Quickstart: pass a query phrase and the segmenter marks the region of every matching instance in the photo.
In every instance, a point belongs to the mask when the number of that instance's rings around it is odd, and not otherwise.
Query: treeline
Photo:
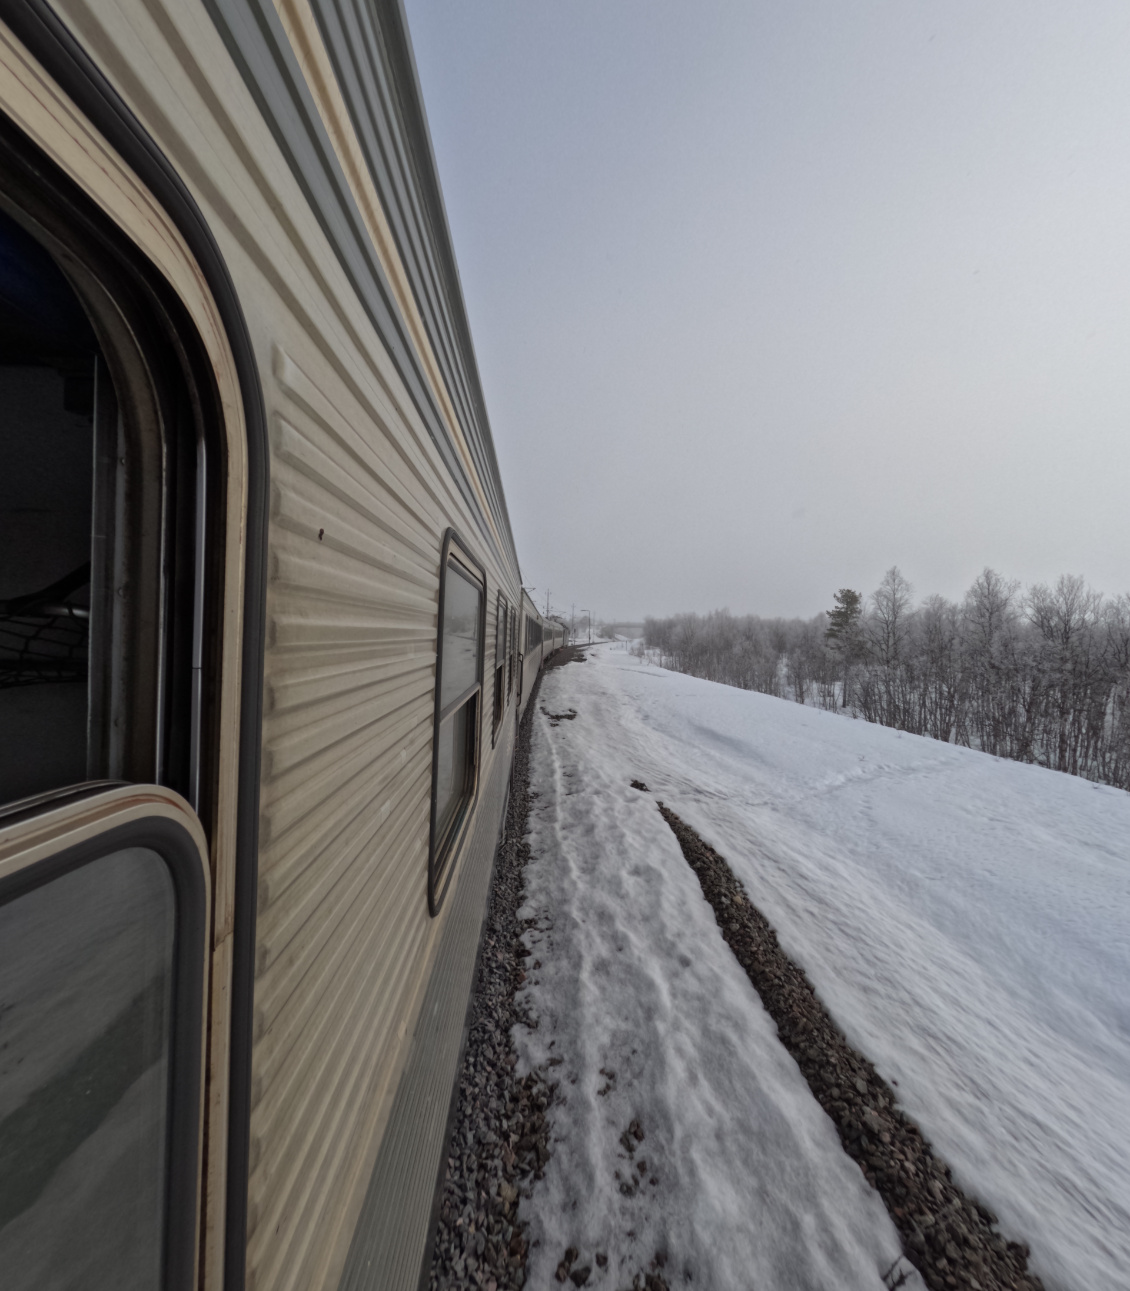
[[[986,568],[959,604],[934,595],[916,605],[912,588],[896,567],[868,599],[849,588],[836,593],[834,609],[809,620],[733,616],[727,611],[645,621],[644,646],[657,652],[663,665],[697,676],[830,709],[842,709],[870,721],[1130,789],[1130,595],[1106,598],[1075,576],[1061,577],[1054,587],[1038,584],[1026,590]]]

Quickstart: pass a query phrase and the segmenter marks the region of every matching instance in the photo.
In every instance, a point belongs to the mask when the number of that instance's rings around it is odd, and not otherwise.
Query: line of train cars
[[[403,9],[392,0],[0,0],[0,1150],[0,1279],[7,1291],[78,1288],[88,1291],[282,1291],[416,1287],[421,1276],[481,926],[506,800],[518,719],[544,657],[564,640],[524,592],[470,340]]]

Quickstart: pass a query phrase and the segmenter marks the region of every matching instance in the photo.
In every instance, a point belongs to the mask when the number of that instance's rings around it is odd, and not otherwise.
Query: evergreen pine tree
[[[829,621],[825,633],[826,640],[834,647],[846,649],[854,642],[862,612],[862,597],[860,593],[844,587],[835,594],[834,599],[836,604],[834,610],[826,612]]]
[[[835,609],[826,612],[828,622],[825,633],[825,639],[829,647],[839,658],[841,674],[840,704],[846,709],[851,703],[853,688],[853,665],[861,660],[864,653],[861,633],[863,600],[861,593],[848,588],[842,588],[834,595]]]

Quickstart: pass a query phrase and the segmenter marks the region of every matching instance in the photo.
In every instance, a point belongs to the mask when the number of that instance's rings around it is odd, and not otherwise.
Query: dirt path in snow
[[[820,1105],[837,1126],[843,1146],[881,1196],[901,1236],[906,1254],[933,1291],[966,1288],[970,1291],[1042,1291],[1042,1282],[1027,1271],[1027,1247],[1001,1237],[991,1211],[967,1197],[952,1180],[950,1169],[934,1155],[918,1127],[898,1108],[895,1094],[866,1058],[853,1049],[817,997],[805,974],[781,949],[775,932],[753,903],[723,858],[660,801],[659,810],[672,829],[715,914],[723,936],[777,1025],[779,1038],[799,1066]]]

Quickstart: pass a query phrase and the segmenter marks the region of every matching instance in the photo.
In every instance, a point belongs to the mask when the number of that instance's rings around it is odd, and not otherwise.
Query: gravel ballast
[[[724,937],[777,1026],[780,1039],[799,1066],[819,1104],[836,1125],[843,1146],[881,1196],[899,1232],[907,1256],[933,1291],[966,1288],[970,1291],[1042,1291],[1042,1282],[1027,1270],[1028,1248],[999,1234],[993,1214],[956,1187],[949,1168],[934,1155],[918,1127],[898,1108],[894,1091],[875,1071],[873,1065],[851,1046],[818,999],[805,974],[781,949],[775,931],[753,904],[724,859],[661,802],[658,808],[674,833],[713,910]]]
[[[539,674],[518,733],[503,840],[496,857],[491,896],[480,949],[467,1038],[458,1079],[458,1094],[428,1281],[431,1291],[481,1286],[486,1291],[511,1291],[525,1284],[527,1247],[524,1225],[517,1222],[518,1199],[533,1179],[539,1178],[550,1153],[546,1112],[556,1089],[537,1070],[519,1079],[515,1074],[517,1056],[510,1033],[515,1023],[528,1021],[515,1006],[515,992],[525,979],[525,961],[530,953],[520,938],[533,921],[517,917],[523,902],[523,873],[530,854],[525,836],[530,803],[529,778],[530,728],[540,686]],[[546,661],[547,668],[585,659],[577,648],[563,648]]]

